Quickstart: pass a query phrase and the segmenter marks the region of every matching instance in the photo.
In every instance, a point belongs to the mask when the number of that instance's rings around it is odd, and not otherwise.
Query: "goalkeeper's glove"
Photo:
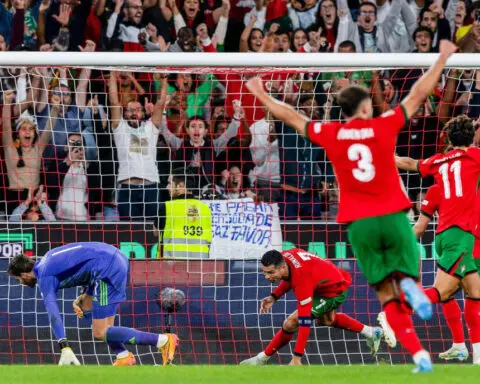
[[[79,319],[81,319],[85,316],[87,318],[89,317],[90,311],[85,311],[82,307],[86,295],[87,294],[83,293],[77,297],[73,303],[73,307],[74,311]]]
[[[81,365],[79,361],[66,341],[67,340],[60,340],[59,343],[61,347],[61,355],[59,363],[59,366],[70,365],[77,365],[77,366]]]
[[[73,309],[79,319],[83,318],[83,311],[81,307],[84,299],[85,298],[85,294],[83,293],[77,297],[73,303]]]

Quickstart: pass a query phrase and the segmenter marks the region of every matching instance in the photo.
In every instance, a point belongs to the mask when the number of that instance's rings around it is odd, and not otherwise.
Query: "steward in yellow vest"
[[[157,254],[157,257],[187,259],[205,259],[209,257],[210,244],[212,240],[212,215],[209,206],[197,199],[187,191],[187,176],[184,169],[175,169],[169,177],[168,186],[167,186],[172,200],[160,204],[158,218],[154,229],[156,235],[160,237],[163,248],[162,255]]]

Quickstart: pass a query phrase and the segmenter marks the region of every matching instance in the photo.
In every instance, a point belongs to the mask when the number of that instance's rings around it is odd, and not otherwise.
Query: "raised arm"
[[[87,92],[88,84],[90,77],[91,73],[90,69],[83,67],[80,73],[79,79],[76,91],[76,97],[77,105],[82,112],[86,109]],[[86,40],[85,47],[78,47],[81,52],[91,52],[91,53],[95,52],[96,44],[90,40]]]
[[[152,117],[152,122],[159,130],[161,125],[163,120],[164,120],[163,115],[165,111],[167,92],[167,74],[160,74],[160,92],[158,96],[157,100],[153,108]]]
[[[159,0],[159,7],[161,11],[162,15],[166,22],[169,22],[173,16],[172,11],[167,5],[167,1],[165,0]]]
[[[414,85],[405,99],[401,103],[404,109],[407,118],[410,118],[418,109],[435,88],[446,64],[448,59],[458,48],[451,42],[447,40],[442,40],[440,43],[440,54],[436,61],[430,68]]]
[[[255,77],[247,81],[246,86],[249,91],[275,116],[297,131],[300,135],[305,136],[307,135],[306,126],[309,121],[307,118],[296,111],[291,107],[285,103],[278,101],[266,93],[264,87],[263,82],[259,77]]]
[[[56,95],[52,95],[51,100],[51,104],[50,115],[47,120],[45,128],[39,138],[40,152],[42,155],[44,150],[50,141],[52,133],[53,127],[55,126],[57,118],[59,113],[60,107],[60,96]]]
[[[389,10],[388,11],[387,15],[381,24],[382,27],[385,32],[386,36],[389,36],[393,34],[399,17],[401,16],[402,8],[402,3],[406,0],[397,0],[392,2]]]
[[[250,21],[243,31],[240,38],[240,52],[248,52],[249,50],[248,41],[252,30],[257,19],[256,15],[252,15],[250,19]]]
[[[15,98],[15,94],[13,90],[6,90],[3,94],[3,111],[2,116],[3,128],[2,133],[3,145],[8,146],[13,145],[12,131],[11,120],[12,119],[11,112],[11,107]]]
[[[395,156],[395,162],[398,169],[409,171],[418,171],[418,160],[413,159],[408,157],[403,157]]]
[[[172,11],[173,15],[175,30],[177,34],[181,28],[186,26],[186,25],[185,21],[176,4],[176,0],[168,0],[168,2],[169,6]]]
[[[122,11],[123,3],[124,5],[124,0],[116,0],[115,2],[115,6],[114,11],[109,18],[108,21],[106,33],[106,36],[109,40],[113,37],[116,27],[118,20],[119,15]]]
[[[109,83],[108,82],[109,88],[109,97],[110,105],[111,121],[111,125],[112,129],[116,129],[120,122],[122,115],[122,110],[118,95],[118,87],[116,74],[113,70],[110,74]]]
[[[447,123],[451,119],[452,115],[451,113],[453,106],[455,97],[457,93],[457,81],[460,77],[458,71],[454,70],[450,70],[445,77],[447,77],[446,84],[443,91],[442,97],[439,104],[438,109],[438,115],[439,121],[443,124]]]

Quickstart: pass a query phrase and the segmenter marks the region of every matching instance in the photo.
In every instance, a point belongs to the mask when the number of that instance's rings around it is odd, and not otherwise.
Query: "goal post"
[[[290,53],[241,53],[233,52],[203,54],[184,52],[165,52],[161,53],[151,52],[97,52],[93,53],[81,52],[0,52],[0,66],[7,66],[93,66],[102,67],[106,66],[131,67],[225,67],[229,68],[242,67],[287,67],[298,68],[347,67],[371,68],[386,67],[427,67],[433,64],[438,55],[434,53],[407,54],[389,53],[310,53],[306,54]],[[478,56],[474,53],[453,54],[445,67],[462,68],[474,68],[478,66]]]
[[[376,317],[381,307],[360,271],[348,241],[345,227],[334,222],[339,198],[334,172],[322,148],[316,147],[264,113],[261,106],[245,88],[246,77],[261,75],[269,92],[315,121],[341,120],[341,113],[334,96],[349,83],[370,87],[377,114],[396,106],[426,68],[433,64],[438,54],[329,54],[161,53],[1,52],[0,57],[0,95],[12,89],[16,97],[10,109],[11,139],[5,133],[5,110],[2,104],[1,184],[0,259],[0,364],[58,363],[58,352],[39,291],[20,286],[6,274],[8,262],[16,253],[42,257],[49,249],[71,242],[101,241],[117,246],[131,260],[126,302],[122,303],[115,323],[153,332],[171,330],[180,334],[180,364],[234,364],[261,351],[296,306],[291,293],[274,305],[273,313],[259,316],[259,303],[272,289],[261,272],[258,260],[267,249],[284,250],[299,247],[328,259],[351,273],[353,282],[342,311],[369,325],[377,325]],[[425,157],[445,149],[443,126],[448,119],[464,112],[478,120],[480,104],[476,70],[480,65],[476,54],[454,54],[449,60],[440,85],[398,136],[397,153],[417,158]],[[212,211],[212,236],[208,258],[165,259],[163,246],[154,235],[155,216],[146,207],[168,200],[168,179],[173,170],[184,165],[197,178],[198,168],[210,183],[193,188]],[[311,364],[392,364],[409,362],[408,354],[399,347],[389,350],[384,343],[377,358],[371,360],[362,335],[315,325],[308,342],[306,360]],[[76,318],[71,305],[79,289],[60,290],[58,301],[69,339],[82,364],[109,364],[115,359],[104,343],[94,341],[88,320]],[[435,357],[450,346],[451,337],[439,307],[429,322],[413,318],[422,341]],[[431,286],[435,275],[435,217],[418,246],[422,261],[422,283]],[[169,73],[164,130],[147,126],[149,114],[160,94],[161,84],[151,73]],[[416,207],[409,214],[413,221],[418,214],[418,205],[431,181],[422,181],[414,174],[402,174],[403,185]],[[113,127],[110,71],[117,73],[117,93],[124,121],[138,121],[138,127]],[[53,95],[60,99],[52,136],[36,164],[28,155],[52,122]],[[157,353],[147,348],[131,348],[141,364],[161,363]],[[195,147],[198,132],[190,132],[189,120],[196,117],[205,124],[204,141]],[[35,125],[35,139],[18,137],[24,120]],[[140,214],[124,217],[121,205],[136,200]],[[281,350],[275,362],[286,362],[293,351],[293,343]],[[78,148],[83,148],[83,158],[65,161]],[[32,169],[27,176],[19,163],[20,158]],[[35,195],[29,197],[25,179],[32,185]],[[41,184],[47,197],[37,196]],[[129,169],[122,180],[122,164]],[[172,304],[172,289],[179,301]],[[196,221],[193,210],[185,214]],[[154,190],[154,198],[145,197]]]

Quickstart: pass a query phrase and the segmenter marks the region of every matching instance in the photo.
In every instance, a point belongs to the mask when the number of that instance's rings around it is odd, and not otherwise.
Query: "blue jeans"
[[[284,191],[283,201],[279,202],[280,214],[280,218],[283,220],[296,220],[299,218],[307,220],[318,220],[322,218],[322,214],[325,209],[325,206],[316,192],[308,192],[304,194],[297,193],[290,191]]]
[[[159,193],[158,184],[144,185],[124,184],[120,184],[120,188],[118,192],[117,201],[118,212],[120,216],[120,220],[125,221],[133,220],[137,221],[154,220],[158,215]]]

